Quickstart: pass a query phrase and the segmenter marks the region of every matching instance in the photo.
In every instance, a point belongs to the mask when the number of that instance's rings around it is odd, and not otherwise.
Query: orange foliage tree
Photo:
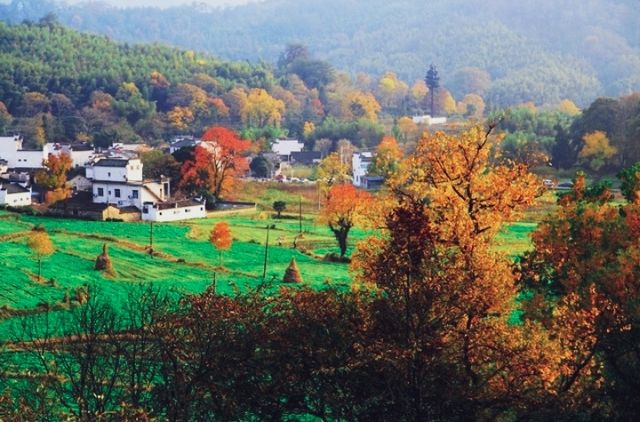
[[[229,225],[225,222],[217,222],[213,227],[210,233],[209,241],[219,252],[220,261],[220,265],[222,265],[222,257],[223,251],[230,250],[232,243],[232,236],[231,231]]]
[[[534,250],[525,256],[520,266],[523,290],[526,294],[525,318],[543,322],[563,352],[561,372],[553,386],[555,396],[571,409],[596,418],[605,418],[614,410],[623,419],[634,419],[640,410],[640,405],[636,399],[640,393],[640,385],[636,382],[640,375],[640,265],[640,205],[636,202],[619,205],[612,203],[613,195],[608,184],[604,183],[588,186],[580,173],[576,178],[573,190],[561,198],[557,211],[542,222],[533,235]],[[635,194],[628,192],[629,199],[635,199]]]
[[[441,418],[462,416],[474,419],[489,415],[496,417],[506,410],[498,404],[501,400],[516,401],[525,407],[528,399],[535,400],[533,392],[544,392],[552,363],[544,362],[544,336],[539,324],[509,324],[516,295],[515,278],[508,258],[491,250],[493,240],[502,223],[533,202],[540,190],[539,182],[523,165],[496,165],[492,155],[499,149],[499,139],[480,127],[475,127],[458,136],[439,133],[423,137],[415,153],[404,160],[396,177],[391,182],[387,210],[382,216],[383,236],[362,241],[354,255],[352,269],[356,280],[382,292],[377,307],[379,341],[370,352],[382,360],[395,360],[394,371],[387,376],[401,378],[412,393],[403,412],[408,419],[430,414]]]
[[[195,148],[194,158],[185,162],[181,169],[181,179],[178,187],[186,192],[193,193],[206,191],[219,198],[230,190],[235,179],[245,173],[248,169],[248,163],[243,154],[251,147],[250,141],[242,140],[232,130],[221,127],[211,127],[205,131],[202,137],[203,143]]]
[[[365,209],[371,200],[371,196],[367,192],[356,189],[352,184],[342,184],[333,186],[329,191],[326,203],[319,216],[320,221],[327,224],[337,240],[340,250],[340,256],[344,257],[346,253],[348,236],[350,229],[362,221]]]
[[[49,204],[68,197],[69,191],[66,185],[67,179],[67,174],[72,166],[72,160],[69,154],[64,153],[54,154],[49,153],[47,160],[43,162],[45,168],[37,171],[35,177],[35,182],[48,190],[45,201]]]

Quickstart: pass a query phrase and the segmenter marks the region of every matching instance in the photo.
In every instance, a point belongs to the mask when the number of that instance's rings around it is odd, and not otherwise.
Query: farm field
[[[265,243],[268,225],[270,241],[266,280],[276,289],[291,259],[295,258],[305,284],[320,288],[328,283],[349,288],[350,278],[348,264],[327,262],[321,259],[325,254],[339,252],[335,240],[328,228],[315,222],[315,214],[304,214],[301,223],[290,209],[287,218],[275,219],[265,205],[263,211],[247,214],[224,214],[206,219],[153,225],[153,256],[149,254],[150,228],[149,223],[100,222],[21,215],[0,210],[0,276],[5,283],[0,295],[0,337],[7,337],[13,314],[62,303],[84,286],[95,285],[116,304],[123,302],[131,286],[149,281],[160,288],[188,294],[200,293],[210,286],[216,272],[216,290],[227,295],[235,291],[258,286],[262,283]],[[523,215],[522,220],[505,226],[496,240],[496,249],[512,257],[519,255],[530,247],[529,235],[535,228],[547,205]],[[37,261],[25,242],[28,232],[36,226],[44,226],[55,246],[56,252],[43,260],[41,281],[37,280]],[[221,268],[218,253],[208,241],[210,228],[222,220],[230,225],[234,241],[231,250],[224,253]],[[105,243],[108,247],[116,274],[106,275],[93,269],[95,260]],[[354,228],[349,237],[349,254],[358,242],[374,233]],[[268,187],[269,195],[292,200],[291,193]],[[298,249],[293,249],[293,243],[302,228],[303,236],[297,240]]]
[[[182,293],[200,293],[210,286],[215,271],[217,291],[224,293],[259,285],[262,281],[266,227],[270,226],[270,242],[266,280],[276,283],[281,279],[291,259],[295,258],[305,283],[318,288],[329,282],[347,287],[349,283],[348,265],[326,262],[293,249],[293,240],[299,230],[299,221],[264,219],[263,214],[226,216],[174,224],[154,224],[153,229],[153,257],[148,252],[150,225],[145,223],[103,222],[62,219],[21,215],[0,211],[0,273],[5,285],[0,292],[0,305],[4,310],[21,311],[59,303],[85,285],[95,285],[115,303],[123,301],[129,286],[145,282]],[[56,249],[53,255],[43,259],[41,281],[37,280],[37,261],[26,243],[28,233],[34,226],[43,226],[49,234]],[[223,254],[223,268],[219,268],[219,256],[208,240],[210,228],[219,220],[230,223],[234,241],[231,250]],[[315,245],[323,250],[335,252],[337,248],[330,232],[324,227],[315,226],[310,218],[304,217],[303,222],[304,239],[298,244]],[[108,245],[115,272],[111,277],[93,269],[94,263],[104,244]],[[366,232],[354,230],[352,238],[353,243],[366,236]],[[0,335],[7,326],[6,322],[0,325]]]

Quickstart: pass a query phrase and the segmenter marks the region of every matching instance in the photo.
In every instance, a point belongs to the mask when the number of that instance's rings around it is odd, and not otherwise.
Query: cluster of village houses
[[[206,217],[206,208],[203,200],[190,199],[186,200],[174,200],[170,194],[170,179],[163,177],[157,180],[143,179],[143,165],[136,152],[136,146],[117,145],[105,151],[98,152],[92,148],[82,144],[72,145],[46,144],[40,149],[32,150],[24,149],[22,137],[17,136],[0,137],[0,205],[15,207],[31,205],[40,193],[34,190],[33,176],[37,170],[42,168],[50,154],[66,153],[71,157],[74,176],[67,182],[74,194],[69,198],[54,204],[48,209],[51,214],[99,219],[116,219],[128,221],[141,220],[163,222]]]
[[[33,176],[51,154],[65,153],[70,156],[74,170],[68,184],[73,193],[70,198],[53,204],[49,209],[50,213],[65,216],[88,218],[103,220],[114,219],[129,221],[139,220],[161,222],[207,217],[206,205],[202,199],[177,200],[171,196],[171,180],[165,177],[155,180],[143,179],[143,165],[138,155],[139,145],[116,144],[110,149],[98,151],[85,144],[73,144],[69,145],[48,143],[40,149],[23,149],[23,139],[19,136],[0,137],[0,206],[18,207],[31,205],[41,194],[33,183]],[[295,164],[310,165],[318,164],[323,157],[320,152],[303,150],[304,144],[295,139],[277,139],[272,145],[272,151],[262,155],[275,164],[271,178],[279,180],[286,179],[288,168]],[[377,189],[383,182],[382,178],[368,175],[368,169],[373,158],[373,152],[355,152],[351,157],[353,185],[365,189]],[[192,148],[202,142],[197,138],[187,136],[175,138],[169,147],[169,154],[184,148]]]

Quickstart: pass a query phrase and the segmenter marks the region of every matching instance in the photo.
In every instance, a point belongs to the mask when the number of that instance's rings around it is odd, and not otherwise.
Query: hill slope
[[[566,97],[584,106],[599,95],[618,95],[640,89],[640,13],[634,0],[568,0],[563,2],[539,0],[524,3],[505,0],[402,0],[391,2],[379,0],[328,0],[321,2],[310,0],[268,0],[262,3],[221,10],[204,9],[191,6],[167,9],[147,8],[117,9],[105,5],[63,6],[44,0],[15,0],[0,10],[0,15],[9,20],[36,19],[46,11],[54,11],[64,23],[78,29],[102,33],[127,41],[156,41],[213,53],[223,58],[275,61],[288,42],[304,42],[313,51],[339,68],[378,75],[389,69],[408,80],[421,78],[427,63],[438,64],[444,83],[456,91],[454,74],[469,65],[488,71],[493,81],[487,98],[495,105],[508,105],[530,100],[539,103],[556,102]]]

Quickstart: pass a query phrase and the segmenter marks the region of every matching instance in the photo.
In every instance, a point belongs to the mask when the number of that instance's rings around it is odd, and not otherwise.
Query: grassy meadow
[[[229,294],[235,291],[258,286],[262,283],[266,236],[269,225],[269,249],[266,278],[275,288],[280,282],[291,259],[295,258],[305,283],[319,289],[327,283],[348,288],[350,283],[348,264],[323,261],[322,257],[328,253],[338,253],[336,241],[327,227],[316,223],[317,204],[315,187],[284,185],[253,184],[245,186],[244,195],[261,195],[257,211],[248,213],[222,213],[206,219],[153,225],[153,255],[149,253],[150,223],[100,222],[22,215],[0,210],[0,276],[5,286],[0,292],[0,337],[6,337],[10,321],[23,312],[63,303],[87,285],[95,285],[115,303],[123,302],[131,286],[145,282],[181,293],[200,293],[210,286],[215,272],[217,291]],[[525,213],[519,221],[505,226],[496,241],[496,249],[514,258],[531,247],[529,236],[554,199],[544,197],[538,206]],[[28,232],[36,226],[43,226],[49,234],[56,252],[42,260],[42,278],[37,279],[38,263],[27,243]],[[220,255],[208,241],[210,228],[220,220],[230,224],[234,241],[231,249]],[[115,271],[110,275],[94,270],[95,260],[106,243]],[[349,236],[349,254],[358,242],[374,233],[355,228]],[[289,206],[282,219],[275,219],[271,204],[276,200],[285,200]],[[297,250],[292,247],[302,228],[302,237],[297,240]],[[301,203],[303,213],[301,222],[297,214]]]

